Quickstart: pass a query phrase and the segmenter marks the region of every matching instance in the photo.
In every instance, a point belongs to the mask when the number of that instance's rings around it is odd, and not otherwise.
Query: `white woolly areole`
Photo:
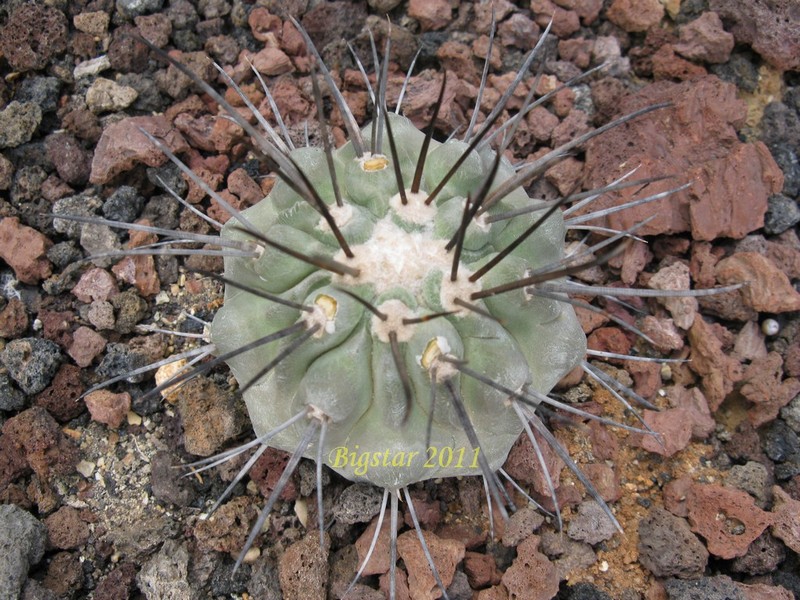
[[[422,225],[433,223],[436,215],[436,207],[432,205],[426,205],[425,201],[428,197],[428,193],[420,192],[414,193],[407,189],[405,192],[407,200],[407,204],[403,204],[399,192],[390,198],[389,205],[402,220],[412,223]]]
[[[340,229],[346,225],[352,219],[354,212],[352,205],[344,203],[341,207],[335,204],[327,207],[329,212],[335,223]],[[331,231],[330,225],[324,217],[321,217],[316,228],[322,231]]]
[[[397,334],[397,341],[404,342],[410,340],[413,335],[413,329],[414,325],[406,325],[401,322],[405,318],[412,318],[419,315],[412,315],[407,306],[400,300],[392,299],[385,302],[376,308],[387,316],[387,320],[382,320],[376,316],[372,316],[372,332],[379,340],[385,343],[389,343],[389,333],[393,331]]]
[[[334,275],[335,282],[342,284],[371,284],[377,296],[391,289],[402,288],[416,296],[420,295],[424,281],[434,271],[442,271],[441,302],[445,310],[462,311],[453,301],[457,298],[468,300],[471,294],[482,289],[479,282],[469,282],[467,277],[471,274],[463,265],[459,268],[458,281],[450,282],[450,275],[453,254],[445,251],[446,240],[435,239],[428,230],[408,232],[394,224],[389,216],[375,224],[372,237],[363,244],[351,247],[354,257],[348,259],[341,250],[333,258],[358,270],[358,277]]]

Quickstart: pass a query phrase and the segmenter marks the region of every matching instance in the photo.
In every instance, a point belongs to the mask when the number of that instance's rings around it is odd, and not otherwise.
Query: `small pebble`
[[[762,331],[765,335],[769,336],[773,336],[779,333],[780,329],[780,325],[775,319],[769,318],[762,321]]]

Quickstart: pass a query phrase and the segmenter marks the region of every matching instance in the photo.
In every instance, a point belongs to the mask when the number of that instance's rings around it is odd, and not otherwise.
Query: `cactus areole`
[[[322,148],[300,148],[289,154],[308,182],[279,180],[265,199],[242,213],[253,228],[249,231],[233,219],[223,229],[222,238],[252,243],[258,257],[225,257],[225,278],[240,285],[226,285],[224,306],[216,313],[211,333],[218,355],[229,354],[276,331],[289,329],[291,334],[226,360],[242,388],[255,432],[261,437],[303,410],[329,424],[320,449],[316,440],[307,447],[306,457],[323,456],[326,464],[345,477],[395,490],[427,478],[482,474],[478,457],[484,457],[492,471],[499,469],[524,426],[509,401],[508,391],[531,390],[545,394],[584,357],[587,343],[571,304],[528,294],[525,287],[494,295],[481,292],[546,270],[563,259],[565,227],[560,210],[531,212],[494,221],[490,217],[534,204],[520,186],[491,203],[492,193],[513,176],[514,168],[490,149],[470,150],[463,141],[430,142],[421,174],[413,184],[425,135],[404,117],[389,114],[389,126],[378,132],[380,152],[357,154],[351,142],[332,152],[333,173]],[[274,436],[269,444],[291,452],[298,447],[306,425],[298,421]],[[298,186],[313,187],[338,228],[336,233],[320,209],[298,193]],[[495,382],[494,387],[463,374],[461,364]],[[515,247],[483,274],[478,271],[514,243]],[[474,210],[477,195],[489,199],[486,210]],[[287,306],[253,292],[263,291],[289,301]],[[286,252],[286,247],[314,260],[301,260]],[[374,139],[370,125],[362,130],[363,140]],[[404,194],[398,190],[398,181],[408,182]],[[347,240],[348,254],[335,233]],[[532,235],[522,235],[537,222]]]

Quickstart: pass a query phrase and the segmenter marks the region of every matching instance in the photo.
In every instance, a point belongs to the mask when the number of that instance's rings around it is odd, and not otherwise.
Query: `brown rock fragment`
[[[669,266],[662,268],[649,279],[648,285],[651,289],[666,290],[690,290],[690,273],[689,266],[682,262],[676,262]],[[668,297],[666,298],[658,298],[659,303],[665,306],[672,316],[675,324],[682,329],[690,329],[698,309],[697,299],[692,297]]]
[[[423,31],[428,31],[441,29],[448,25],[452,19],[450,2],[447,0],[410,0],[408,8],[408,16],[419,21]]]
[[[131,397],[129,393],[125,392],[119,394],[115,394],[107,390],[98,390],[87,395],[84,400],[93,420],[107,425],[115,429],[120,427],[125,420],[131,407]]]
[[[95,357],[103,351],[106,345],[106,339],[89,327],[81,326],[73,333],[73,341],[67,352],[73,359],[79,367],[87,367],[91,364]]]
[[[722,349],[722,343],[714,334],[711,325],[701,318],[696,318],[688,333],[691,349],[689,368],[703,378],[702,389],[712,412],[716,410],[725,398],[734,389],[734,384],[742,379],[742,367],[739,361],[725,354]]]
[[[677,53],[689,59],[712,63],[726,63],[734,46],[734,36],[724,30],[722,22],[718,15],[713,12],[705,12],[699,17],[680,28],[680,38],[678,43],[674,46]]]
[[[771,531],[774,536],[780,539],[792,550],[797,553],[800,553],[800,501],[794,499],[781,488],[778,486],[773,486],[773,492],[775,499],[775,503],[772,510],[772,522]]]
[[[779,0],[765,3],[746,0],[711,0],[708,7],[732,25],[731,31],[737,42],[750,44],[765,60],[781,71],[796,69],[800,66],[800,36],[796,35],[797,13],[795,3],[790,0]]]
[[[740,252],[718,262],[715,268],[716,279],[722,284],[746,283],[739,291],[746,305],[760,312],[771,312],[776,313],[800,310],[800,294],[793,287],[787,276],[779,270],[770,259],[756,252]]]
[[[636,94],[624,98],[618,105],[619,115],[664,101],[674,105],[615,129],[596,141],[587,143],[585,186],[589,189],[603,185],[624,173],[624,165],[641,164],[636,177],[658,176],[667,173],[680,173],[692,186],[663,200],[610,215],[605,219],[607,226],[623,231],[651,216],[657,217],[636,231],[645,235],[691,231],[695,240],[710,240],[720,237],[739,238],[762,226],[769,195],[779,192],[783,184],[782,173],[763,143],[741,144],[735,129],[741,126],[746,116],[746,105],[736,97],[736,87],[713,76],[704,76],[690,82],[676,83],[660,81],[646,87]],[[591,211],[633,200],[634,190],[623,190],[613,198],[609,195],[592,204]],[[642,190],[642,195],[664,191],[675,185],[671,182],[657,182]]]
[[[223,443],[239,433],[243,425],[242,416],[236,407],[232,394],[225,392],[210,379],[202,376],[191,380],[175,392],[184,432],[184,444],[187,451],[197,456],[210,456],[220,448]]]
[[[409,592],[412,598],[435,598],[439,589],[422,547],[417,536],[417,531],[407,531],[399,536],[397,540],[398,553],[405,563],[408,575]],[[431,532],[421,531],[438,573],[445,588],[452,582],[456,567],[464,558],[465,548],[463,543],[455,540],[440,538]]]
[[[250,531],[251,522],[257,515],[257,510],[249,497],[238,497],[224,504],[209,518],[205,520],[198,521],[194,530],[194,535],[201,547],[219,552],[229,553],[233,557],[237,557],[246,541]],[[317,536],[316,541],[318,546],[319,540]]]
[[[326,533],[324,546],[320,549],[319,534],[315,530],[298,542],[291,545],[282,556],[279,563],[279,573],[281,588],[284,600],[323,600],[327,599],[328,575],[329,571],[328,558],[330,539]]]
[[[50,547],[63,550],[79,548],[87,542],[89,535],[89,529],[87,524],[80,517],[80,512],[76,509],[68,506],[64,506],[45,519],[45,524],[47,528],[48,543]]]
[[[365,567],[362,576],[387,573],[390,567],[390,519],[384,518],[373,553]],[[376,530],[379,517],[377,515],[369,525],[355,542],[355,547],[358,553],[358,562],[360,566],[366,557],[374,536]],[[400,523],[398,521],[398,531],[400,527]]]
[[[494,558],[490,555],[474,552],[466,552],[464,560],[464,571],[468,579],[471,588],[476,589],[480,589],[492,585],[496,585],[500,583],[500,575]]]
[[[47,481],[51,474],[62,475],[71,473],[78,461],[79,452],[70,439],[65,436],[55,420],[42,407],[32,407],[5,421],[2,429],[3,440],[7,440],[14,448],[22,451],[29,466],[43,481]]]
[[[50,262],[46,257],[46,252],[52,244],[49,239],[37,231],[20,223],[18,217],[7,217],[0,221],[0,257],[14,270],[16,278],[24,283],[35,285],[52,274],[52,267]]]
[[[779,352],[770,352],[766,357],[757,359],[745,368],[742,379],[743,383],[741,390],[742,395],[755,405],[748,412],[748,416],[756,428],[776,418],[780,409],[791,401],[800,391],[800,381],[796,378],[788,378],[782,381],[783,369],[783,360]]]
[[[708,485],[695,483],[689,489],[687,496],[688,517],[692,530],[705,538],[709,552],[721,558],[729,559],[745,555],[750,544],[772,523],[772,516],[758,508],[753,498],[745,492],[717,485]]]
[[[75,365],[67,364],[62,364],[50,385],[36,397],[35,404],[45,409],[60,422],[64,423],[78,416],[84,412],[85,404],[78,399],[85,389],[81,381],[81,369]]]
[[[663,16],[664,10],[662,3],[657,0],[614,0],[607,12],[608,19],[626,31],[631,32],[643,32],[658,24]]]
[[[0,313],[0,337],[5,338],[13,338],[20,337],[27,330],[28,324],[28,318],[24,303],[20,299],[12,298]]]
[[[160,166],[169,159],[141,132],[140,128],[145,130],[158,139],[174,153],[179,153],[188,150],[188,145],[179,132],[174,129],[164,116],[145,116],[127,118],[112,124],[105,128],[95,150],[90,178],[92,184],[105,184],[117,175],[130,169],[138,163],[143,163],[152,167]]]
[[[691,413],[685,408],[671,408],[661,411],[645,410],[643,416],[644,421],[652,430],[660,435],[660,440],[650,435],[641,435],[638,445],[647,450],[667,457],[672,456],[687,446],[692,435]]]
[[[119,292],[115,279],[108,272],[103,269],[95,267],[85,272],[72,290],[72,294],[76,296],[81,302],[89,303],[95,300],[106,300],[118,294]]]
[[[535,535],[531,535],[517,547],[517,556],[502,577],[502,582],[508,591],[508,598],[518,600],[549,600],[555,596],[559,588],[559,578],[557,569],[546,556],[538,550],[540,538]]]

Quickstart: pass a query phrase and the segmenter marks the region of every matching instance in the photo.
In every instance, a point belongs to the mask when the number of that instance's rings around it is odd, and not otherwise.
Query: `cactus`
[[[556,507],[555,490],[533,433],[535,429],[584,483],[617,528],[613,514],[538,417],[541,404],[645,434],[652,432],[593,415],[548,396],[555,383],[578,366],[632,409],[623,396],[648,403],[584,361],[587,343],[572,306],[603,312],[570,294],[589,296],[613,292],[571,283],[569,276],[609,259],[636,230],[613,232],[583,253],[565,257],[564,242],[567,226],[593,217],[563,218],[605,192],[647,184],[654,180],[629,181],[632,172],[602,189],[548,201],[529,198],[525,186],[588,139],[661,106],[647,107],[587,133],[526,164],[514,167],[502,155],[520,120],[558,90],[534,100],[532,91],[515,117],[500,125],[498,120],[508,101],[538,55],[549,28],[529,54],[517,76],[481,126],[471,121],[463,140],[434,141],[431,136],[446,87],[446,74],[426,133],[386,105],[386,69],[380,70],[372,97],[375,119],[361,130],[306,33],[298,25],[348,129],[350,141],[335,150],[331,142],[316,73],[311,73],[324,147],[296,147],[278,118],[279,132],[265,121],[234,82],[219,70],[265,128],[262,134],[212,87],[147,41],[153,51],[190,77],[247,132],[281,178],[263,201],[239,213],[156,139],[144,132],[169,158],[234,217],[222,229],[217,237],[68,215],[59,217],[166,235],[170,252],[179,253],[187,241],[213,244],[224,257],[224,275],[204,273],[225,283],[224,304],[214,316],[208,345],[176,358],[216,356],[200,368],[180,371],[150,392],[165,391],[225,361],[238,381],[257,438],[253,442],[189,466],[207,468],[256,446],[257,450],[209,512],[216,509],[269,445],[293,453],[283,474],[266,503],[237,562],[238,568],[302,456],[317,460],[318,528],[324,537],[321,467],[324,463],[349,480],[367,482],[385,489],[373,549],[391,497],[390,519],[396,523],[401,491],[437,582],[447,596],[421,532],[407,486],[433,477],[482,475],[488,498],[504,516],[514,507],[500,479],[509,450],[523,431],[536,451]],[[721,290],[671,292],[614,288],[616,296],[705,295]],[[630,324],[606,314],[621,327],[645,337]],[[634,201],[652,202],[685,186]],[[391,564],[396,565],[396,532],[391,536]],[[486,72],[476,99],[479,107]]]

